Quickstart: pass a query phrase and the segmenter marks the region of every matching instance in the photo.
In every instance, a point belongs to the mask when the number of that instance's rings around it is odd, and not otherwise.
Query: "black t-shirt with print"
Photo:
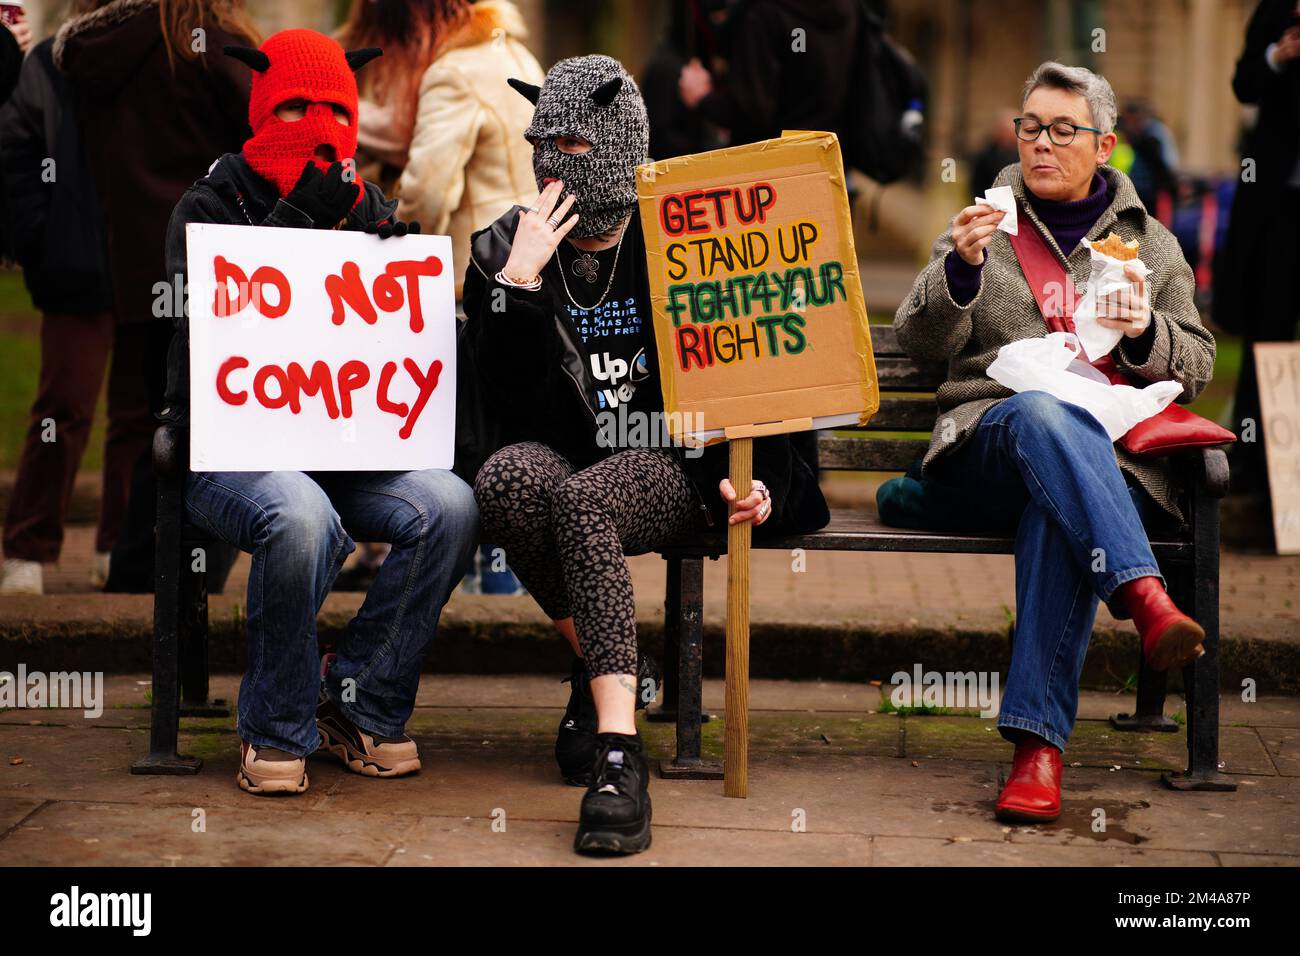
[[[544,272],[544,287],[553,299],[555,312],[568,318],[584,345],[596,390],[593,403],[598,414],[609,413],[621,418],[622,412],[648,414],[663,408],[654,355],[655,344],[646,273],[644,240],[636,218],[627,227],[622,245],[586,254],[564,240]],[[620,430],[619,443],[624,446],[626,437]]]

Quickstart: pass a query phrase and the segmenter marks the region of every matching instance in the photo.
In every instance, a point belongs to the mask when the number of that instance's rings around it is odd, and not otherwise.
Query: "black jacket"
[[[182,289],[187,278],[186,224],[205,223],[312,229],[312,221],[298,210],[281,200],[276,187],[251,169],[241,154],[225,154],[214,164],[208,175],[194,183],[184,194],[173,212],[167,229],[166,250],[167,274],[174,290],[179,276]],[[176,330],[168,356],[167,406],[160,415],[163,421],[188,425],[189,388],[188,318],[186,309],[168,308]],[[366,180],[363,199],[348,215],[344,227],[349,230],[364,230],[367,225],[381,223],[392,218],[397,203],[386,199],[378,186]]]
[[[153,321],[154,287],[163,277],[163,252],[168,218],[186,188],[206,171],[216,156],[241,149],[249,134],[247,122],[250,69],[222,53],[223,45],[251,43],[209,21],[203,25],[206,49],[192,60],[179,55],[171,62],[164,44],[157,0],[115,0],[65,22],[56,35],[53,56],[74,91],[83,142],[102,207],[118,323]]]
[[[103,221],[93,181],[85,160],[69,86],[53,64],[50,39],[34,46],[22,69],[16,89],[0,111],[0,149],[3,159],[5,213],[12,254],[23,268],[26,285],[36,306],[44,312],[81,313],[98,312],[111,308],[112,296],[107,267]]]
[[[740,0],[729,18],[724,46],[729,68],[725,79],[715,78],[715,88],[696,108],[714,124],[730,130],[732,146],[779,136],[784,129],[833,131],[843,139],[846,106],[856,51],[857,23],[861,16],[861,0]],[[795,49],[796,37],[802,37],[803,49]]]
[[[1294,0],[1262,0],[1248,24],[1244,48],[1235,68],[1232,84],[1235,95],[1241,103],[1258,106],[1258,120],[1245,139],[1243,157],[1254,162],[1254,180],[1237,184],[1226,240],[1215,264],[1214,291],[1214,319],[1222,327],[1238,331],[1251,322],[1251,316],[1239,314],[1243,303],[1251,300],[1246,294],[1254,266],[1260,259],[1260,244],[1272,240],[1272,216],[1300,158],[1300,61],[1290,61],[1279,74],[1267,64],[1265,54],[1269,45],[1278,41],[1289,24],[1295,8]]]
[[[5,102],[17,83],[23,59],[23,53],[16,39],[9,30],[0,28],[0,64],[0,103]]]
[[[507,261],[520,207],[515,207],[485,229],[473,234],[464,287],[465,324],[458,364],[458,381],[467,385],[458,391],[458,448],[462,476],[471,481],[479,466],[494,450],[521,441],[537,441],[552,447],[578,469],[589,466],[611,453],[597,442],[597,413],[592,403],[596,391],[582,341],[568,317],[548,308],[542,296],[502,286],[493,279]],[[754,533],[761,536],[809,532],[824,526],[830,517],[818,483],[811,434],[794,438],[782,435],[754,440],[753,474],[772,491],[773,514]],[[683,449],[676,450],[695,489],[701,522],[721,531],[726,526],[727,508],[717,487],[728,474],[728,452],[724,443],[710,446],[698,457],[688,457]],[[544,281],[559,282],[554,258],[542,273]],[[475,435],[480,446],[467,449],[463,439]],[[627,228],[641,229],[636,216]],[[648,346],[647,355],[654,358],[656,349]],[[640,298],[650,302],[648,287]]]

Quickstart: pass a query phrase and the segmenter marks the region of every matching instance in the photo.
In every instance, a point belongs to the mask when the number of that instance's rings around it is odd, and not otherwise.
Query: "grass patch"
[[[950,716],[958,713],[952,709],[945,707],[934,707],[922,704],[918,706],[906,705],[900,707],[894,704],[890,697],[882,695],[882,701],[878,709],[880,714],[896,714],[900,716]]]

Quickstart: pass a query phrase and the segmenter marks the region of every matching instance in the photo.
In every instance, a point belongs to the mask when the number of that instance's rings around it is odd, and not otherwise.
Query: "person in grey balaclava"
[[[550,68],[541,87],[511,79],[511,85],[536,105],[534,116],[524,135],[534,146],[534,171],[539,191],[550,178],[564,181],[566,191],[576,197],[574,208],[580,218],[571,235],[575,238],[586,238],[606,233],[627,219],[637,205],[635,169],[648,158],[649,126],[643,99],[634,80],[617,60],[605,55],[590,55],[561,60]],[[592,149],[582,153],[564,153],[554,144],[555,137],[578,137],[590,143]]]
[[[635,598],[626,555],[657,551],[682,532],[751,521],[759,534],[798,534],[823,526],[830,517],[815,475],[816,459],[803,459],[785,434],[755,439],[752,489],[740,498],[727,476],[727,447],[684,449],[667,434],[659,364],[675,361],[676,346],[657,343],[644,229],[637,207],[638,165],[646,160],[649,123],[639,89],[620,64],[605,55],[562,60],[549,70],[541,87],[510,81],[537,109],[524,134],[532,144],[539,196],[529,207],[514,206],[472,237],[464,284],[465,323],[459,346],[457,468],[473,478],[483,540],[503,550],[521,582],[572,649],[569,701],[557,732],[554,753],[563,780],[585,788],[573,845],[579,853],[638,853],[651,843],[649,769],[634,715],[658,681],[658,664],[638,646]],[[735,326],[754,350],[759,347],[758,317],[738,316]]]

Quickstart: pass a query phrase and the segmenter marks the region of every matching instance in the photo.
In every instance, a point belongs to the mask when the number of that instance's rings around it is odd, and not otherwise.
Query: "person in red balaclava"
[[[419,770],[418,748],[403,730],[414,704],[421,666],[435,633],[441,609],[466,570],[477,543],[477,510],[471,489],[448,470],[412,472],[203,472],[186,476],[185,501],[189,521],[252,556],[247,603],[248,671],[240,687],[237,728],[242,742],[238,786],[252,794],[303,793],[308,787],[305,758],[319,747],[340,758],[347,770],[372,777],[396,777]],[[258,49],[228,46],[225,51],[253,69],[248,119],[253,133],[240,154],[225,154],[181,199],[168,226],[167,257],[170,273],[184,280],[186,269],[185,227],[190,222],[366,231],[385,239],[419,231],[418,224],[398,222],[379,188],[356,177],[357,87],[353,72],[381,53],[376,48],[345,52],[336,41],[310,30],[294,29],[275,34]],[[322,674],[315,636],[316,615],[354,541],[351,535],[393,545],[360,609]],[[177,328],[169,358],[168,405],[161,417],[178,428],[188,425],[188,325],[185,309],[174,309]]]
[[[280,32],[266,41],[260,50],[227,46],[226,53],[247,63],[254,70],[249,107],[249,123],[254,135],[245,143],[242,155],[254,172],[273,183],[285,199],[310,215],[316,228],[333,227],[363,196],[359,175],[345,176],[344,162],[352,164],[357,144],[357,86],[353,71],[381,53],[371,48],[344,54],[337,42],[312,30],[298,29]],[[352,204],[343,208],[350,196]]]

